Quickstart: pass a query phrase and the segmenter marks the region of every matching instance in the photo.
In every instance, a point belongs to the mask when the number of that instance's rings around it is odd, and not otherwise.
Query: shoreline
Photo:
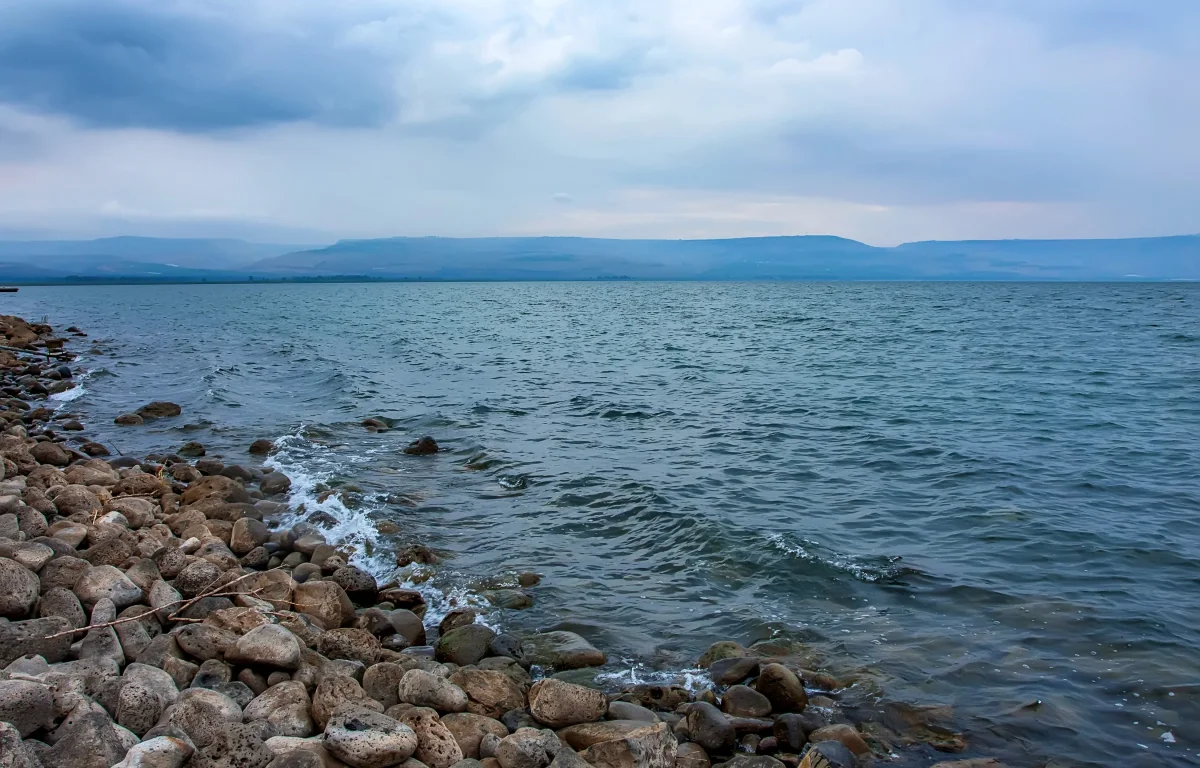
[[[245,464],[216,461],[197,444],[142,458],[111,457],[103,445],[85,441],[86,429],[64,401],[52,410],[37,401],[71,391],[79,371],[61,369],[65,363],[19,362],[20,353],[0,353],[5,392],[0,429],[0,614],[0,720],[17,720],[0,731],[0,744],[24,761],[15,765],[121,765],[362,766],[529,768],[626,765],[846,768],[880,762],[899,765],[957,765],[938,753],[968,750],[962,736],[913,707],[873,719],[857,706],[854,685],[813,668],[811,651],[798,643],[764,641],[745,647],[720,637],[696,664],[714,683],[696,692],[678,684],[640,684],[597,692],[587,674],[607,661],[603,652],[572,632],[546,632],[518,637],[480,624],[475,610],[454,607],[435,625],[425,626],[430,604],[422,593],[395,580],[383,582],[352,564],[355,553],[319,534],[311,517],[285,503],[292,482],[269,460],[274,443],[248,445]],[[5,343],[37,354],[55,336],[52,328],[0,316]],[[537,575],[529,573],[495,582],[493,603],[512,608],[536,596]],[[179,406],[160,401],[118,418],[131,422],[176,418]],[[384,557],[434,567],[437,555],[418,545]],[[986,758],[961,766],[999,766]]]

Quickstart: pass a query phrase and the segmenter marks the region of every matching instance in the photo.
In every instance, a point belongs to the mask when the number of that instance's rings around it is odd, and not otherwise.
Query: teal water
[[[890,698],[951,706],[975,753],[1002,756],[1015,765],[1196,765],[1200,747],[1200,286],[1176,284],[547,283],[100,287],[27,288],[0,301],[0,310],[90,330],[105,353],[80,360],[91,372],[79,397],[62,406],[88,416],[89,429],[126,453],[144,453],[198,440],[228,460],[250,461],[244,447],[259,437],[284,438],[277,462],[298,481],[294,500],[332,512],[366,564],[386,576],[392,547],[417,540],[452,554],[428,588],[469,600],[473,580],[518,568],[544,573],[532,610],[498,612],[489,620],[516,629],[569,625],[611,653],[613,677],[673,677],[714,640],[790,636],[806,640]],[[111,418],[153,398],[182,403],[182,418],[133,430],[114,427]],[[421,434],[433,434],[446,450],[434,458],[403,457],[399,448]],[[394,419],[394,430],[370,435],[358,425],[368,415]],[[377,536],[373,520],[399,522],[401,534]],[[317,503],[321,487],[354,487],[354,491]]]

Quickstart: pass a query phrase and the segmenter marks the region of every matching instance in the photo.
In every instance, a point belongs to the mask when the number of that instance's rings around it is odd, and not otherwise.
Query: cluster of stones
[[[50,378],[13,357],[1,361],[6,399],[0,406],[0,768],[211,768],[387,768],[635,768],[771,767],[850,768],[873,760],[872,744],[827,695],[841,684],[809,669],[769,644],[716,643],[700,660],[716,687],[699,694],[670,685],[636,685],[612,694],[571,681],[578,670],[605,665],[605,655],[575,633],[497,634],[464,608],[426,627],[426,604],[419,591],[378,583],[308,523],[275,530],[268,523],[287,508],[269,497],[287,492],[289,481],[278,472],[174,455],[105,460],[68,446],[50,412],[29,405]],[[491,596],[494,603],[523,608],[529,596],[521,589],[500,589]],[[169,419],[170,404],[154,403],[141,412]],[[431,559],[427,549],[402,552],[400,562]],[[202,457],[203,447],[191,443],[179,452]],[[991,762],[965,761],[944,766],[997,765]],[[264,454],[271,445],[259,441],[250,452]],[[531,587],[538,579],[524,573],[518,583]]]

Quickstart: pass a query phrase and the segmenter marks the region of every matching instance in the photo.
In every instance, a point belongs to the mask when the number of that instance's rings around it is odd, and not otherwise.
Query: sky
[[[0,6],[0,236],[39,238],[140,234],[311,243],[358,237],[536,235],[678,238],[832,233],[880,245],[927,239],[1148,236],[1200,232],[1200,7],[1198,0],[5,0]]]

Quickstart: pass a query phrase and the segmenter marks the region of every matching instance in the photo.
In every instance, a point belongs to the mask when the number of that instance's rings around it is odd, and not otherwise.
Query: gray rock
[[[439,661],[453,663],[462,666],[473,665],[486,656],[490,645],[497,633],[482,624],[470,624],[453,629],[438,639],[435,658]]]
[[[179,697],[179,691],[173,678],[163,670],[149,665],[138,663],[134,663],[127,666],[122,675],[122,680],[127,684],[137,684],[153,692],[163,703],[164,708],[173,705]]]
[[[189,768],[264,768],[274,757],[273,752],[267,748],[253,726],[241,724],[231,724],[216,734],[212,743],[202,747],[197,743],[198,749],[189,764]]]
[[[691,741],[695,742],[709,752],[728,752],[732,747],[736,739],[735,729],[726,716],[713,705],[707,702],[695,702],[687,706],[684,727]]]
[[[174,580],[174,586],[184,598],[195,597],[207,591],[217,580],[222,572],[216,565],[204,560],[195,560],[183,567]]]
[[[191,740],[197,748],[208,747],[219,741],[223,732],[234,724],[240,724],[242,720],[242,712],[236,703],[221,694],[203,688],[191,688],[181,692],[177,702],[172,709],[167,722],[181,729]]]
[[[523,651],[525,658],[534,664],[552,667],[559,670],[566,670],[597,666],[602,666],[606,661],[606,656],[580,636],[572,632],[556,631],[532,635],[523,641]]]
[[[55,716],[54,700],[51,688],[40,683],[18,680],[0,680],[0,720],[10,723],[16,727],[21,737],[26,738],[35,732],[53,727]]]
[[[68,555],[55,558],[45,565],[38,574],[41,584],[41,591],[44,593],[53,588],[64,588],[70,590],[74,587],[84,573],[91,569],[91,565],[83,559]]]
[[[386,709],[399,703],[398,692],[398,687],[407,670],[395,663],[387,662],[382,662],[373,665],[365,671],[362,685],[367,695],[379,702]]]
[[[771,711],[772,706],[767,697],[751,688],[743,685],[733,685],[722,695],[721,706],[722,711],[728,715],[735,717],[743,717],[758,718],[767,716]]]
[[[805,729],[804,716],[797,714],[782,714],[775,718],[772,732],[782,750],[786,752],[797,753],[808,743],[807,734],[808,729]]]
[[[110,564],[91,568],[82,575],[73,587],[74,592],[86,609],[93,607],[101,600],[108,598],[118,610],[141,601],[143,592],[119,570]]]
[[[383,709],[382,705],[367,696],[357,681],[350,677],[335,675],[327,677],[319,682],[313,695],[311,711],[316,728],[323,731],[329,719],[342,708],[367,710],[382,713]]]
[[[596,721],[603,718],[608,706],[607,697],[599,691],[559,680],[548,678],[535,683],[529,691],[529,710],[536,721],[554,728],[560,728],[576,724]]]
[[[155,635],[161,632],[161,628],[152,611],[144,605],[129,606],[118,614],[118,619],[130,619],[138,617],[145,617],[140,620],[124,621],[114,626],[118,639],[127,659],[136,659],[149,645],[152,639],[151,627]]]
[[[123,667],[127,660],[113,626],[97,626],[111,622],[116,619],[116,609],[111,600],[104,598],[95,603],[89,622],[94,627],[87,632],[82,642],[78,655],[80,659],[110,659]]]
[[[710,768],[711,760],[701,745],[691,742],[678,743],[676,750],[676,768]]]
[[[275,727],[280,736],[306,737],[314,734],[314,725],[310,713],[311,701],[304,684],[296,681],[287,681],[269,688],[248,704],[242,716],[245,722],[266,721]]]
[[[0,616],[16,619],[26,618],[31,612],[37,599],[40,588],[40,583],[35,573],[17,562],[7,558],[0,557]]]
[[[650,722],[657,722],[660,718],[652,711],[639,705],[622,701],[613,701],[609,703],[606,718],[612,720],[630,720]]]
[[[180,648],[192,658],[202,661],[224,657],[227,651],[231,649],[239,639],[237,635],[230,631],[206,624],[189,624],[177,629],[172,632]]]
[[[327,723],[322,740],[326,749],[341,761],[355,768],[385,768],[402,762],[408,758],[418,749],[419,744],[417,734],[406,725],[377,713],[364,711],[335,714]]]
[[[131,682],[121,687],[116,708],[116,722],[141,737],[159,721],[164,709],[164,703],[155,691],[139,683]]]
[[[78,628],[88,625],[87,616],[77,597],[70,591],[61,587],[55,587],[44,592],[37,605],[36,612],[39,618],[55,616],[66,619],[72,627]]]
[[[227,652],[226,657],[231,663],[252,664],[277,669],[294,670],[299,667],[301,659],[301,644],[295,635],[284,627],[273,624],[264,624],[254,628],[239,638]]]
[[[646,724],[620,738],[594,744],[579,754],[583,761],[597,768],[675,768],[677,741],[669,726],[664,723]]]
[[[723,763],[718,764],[718,768],[784,768],[784,763],[772,757],[765,755],[736,755],[728,761]]]
[[[495,758],[503,768],[546,768],[564,748],[553,731],[528,728],[522,728],[501,740],[496,749]]]
[[[60,727],[54,744],[42,757],[43,764],[50,766],[60,766],[74,768],[108,768],[120,762],[125,756],[127,749],[110,718],[102,711],[90,711]]]
[[[32,572],[37,573],[51,560],[55,553],[51,547],[39,542],[28,542],[14,547],[11,553],[12,560]]]
[[[441,713],[463,712],[468,709],[468,696],[462,688],[435,674],[421,669],[410,669],[399,682],[397,695],[400,702],[408,703],[418,707],[429,707]]]
[[[16,728],[6,722],[0,721],[0,768],[43,768],[42,764],[34,750],[28,745],[23,743]]]
[[[159,736],[144,741],[131,748],[125,755],[125,759],[113,768],[181,768],[191,757],[195,750],[193,745],[185,739],[169,736]]]

